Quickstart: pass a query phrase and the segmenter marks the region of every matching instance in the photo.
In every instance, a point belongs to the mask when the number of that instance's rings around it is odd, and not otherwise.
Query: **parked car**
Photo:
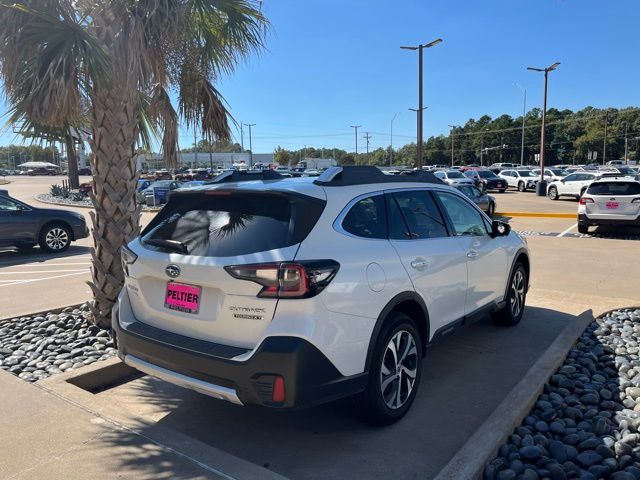
[[[185,181],[202,180],[209,180],[213,177],[207,168],[197,168],[195,169],[189,169],[184,172],[175,175],[175,180],[185,182]]]
[[[52,176],[59,175],[59,171],[57,169],[44,167],[37,167],[39,168],[35,168],[29,169],[27,171],[27,175],[32,176]]]
[[[545,179],[547,182],[551,182],[560,180],[566,176],[567,174],[565,171],[560,169],[550,167],[552,168],[545,168],[544,173]],[[541,168],[535,168],[531,170],[535,175],[539,177],[541,172]]]
[[[592,182],[580,199],[578,209],[578,231],[583,234],[588,233],[589,226],[610,225],[624,225],[640,227],[640,182],[623,178],[602,178]]]
[[[38,245],[44,250],[51,253],[59,253],[64,251],[70,246],[71,242],[87,237],[89,233],[84,216],[76,212],[58,209],[37,208],[9,196],[5,189],[0,194],[0,247],[14,247],[20,249],[28,249]]]
[[[91,169],[88,167],[83,167],[78,169],[78,175],[83,176],[91,176],[92,174]]]
[[[456,185],[455,187],[470,199],[490,217],[493,217],[496,210],[496,202],[495,197],[491,196],[474,186],[468,185]]]
[[[515,169],[511,170],[504,170],[500,172],[499,177],[503,178],[507,182],[508,186],[516,188],[521,192],[523,192],[529,189],[535,189],[539,179],[530,169]]]
[[[519,168],[521,166],[511,163],[494,163],[488,167],[491,171],[497,174],[499,174],[502,170]]]
[[[467,177],[459,171],[455,170],[440,170],[434,172],[433,171],[434,175],[445,183],[452,186],[465,184],[468,185],[474,185],[475,183],[473,179]]]
[[[138,192],[138,196],[139,202],[148,205],[159,205],[167,202],[168,192],[175,190],[181,187],[181,183],[174,180],[160,180],[153,182],[146,188]]]
[[[557,200],[563,196],[571,196],[579,199],[584,193],[592,182],[602,176],[596,172],[582,171],[570,174],[558,181],[550,183],[547,188],[547,196],[552,200]]]
[[[483,191],[492,190],[498,190],[501,194],[505,192],[508,186],[505,180],[494,173],[490,170],[482,169],[469,169],[464,172],[465,176],[474,180],[475,186],[479,188]]]
[[[522,319],[529,282],[529,254],[525,241],[506,224],[491,220],[468,198],[425,171],[388,177],[375,167],[332,167],[316,178],[218,183],[199,190],[173,192],[168,203],[136,239],[122,249],[125,282],[114,311],[112,325],[120,358],[132,367],[165,380],[240,405],[258,405],[278,410],[313,405],[357,394],[363,411],[373,423],[386,424],[398,420],[410,409],[419,386],[426,346],[461,325],[491,313],[500,324],[515,325]]]

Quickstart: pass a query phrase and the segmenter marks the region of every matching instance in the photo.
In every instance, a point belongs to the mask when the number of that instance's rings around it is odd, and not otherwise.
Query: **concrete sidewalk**
[[[2,454],[0,461],[0,479],[63,479],[67,480],[106,479],[222,479],[229,480],[235,477],[208,465],[200,459],[195,458],[175,447],[169,447],[162,439],[166,434],[161,427],[152,427],[142,422],[137,426],[126,426],[59,396],[36,385],[29,384],[0,369],[0,404],[3,410],[0,419],[0,450]],[[197,441],[181,439],[186,451],[192,451],[199,446]],[[267,470],[264,476],[259,477],[244,471],[242,478],[273,478]],[[206,446],[202,457],[207,458]]]

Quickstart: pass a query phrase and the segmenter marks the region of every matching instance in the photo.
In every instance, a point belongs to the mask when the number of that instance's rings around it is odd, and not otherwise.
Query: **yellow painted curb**
[[[522,217],[545,218],[554,218],[573,219],[577,219],[577,213],[551,213],[529,212],[495,212],[493,216],[516,217]]]

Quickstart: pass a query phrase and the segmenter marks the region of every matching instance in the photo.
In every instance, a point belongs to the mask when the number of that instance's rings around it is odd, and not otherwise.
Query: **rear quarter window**
[[[598,182],[600,183],[591,184],[587,191],[588,194],[600,196],[601,195],[605,196],[610,195],[614,196],[617,195],[640,195],[640,183],[636,182]]]

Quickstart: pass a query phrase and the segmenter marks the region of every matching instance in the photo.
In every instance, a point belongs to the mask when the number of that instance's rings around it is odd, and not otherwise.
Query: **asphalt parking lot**
[[[640,304],[640,269],[636,268],[640,254],[639,232],[599,229],[591,235],[577,235],[574,218],[533,218],[512,216],[504,218],[527,238],[533,257],[532,286],[524,319],[518,327],[510,329],[499,328],[488,322],[480,322],[442,341],[428,353],[419,394],[416,403],[407,418],[395,425],[382,429],[371,428],[353,416],[356,409],[349,400],[298,412],[277,412],[230,405],[146,376],[96,394],[96,401],[117,405],[130,414],[179,432],[229,454],[289,477],[302,479],[365,478],[431,478],[438,472],[548,347],[562,329],[578,315],[593,315],[614,307]],[[1,317],[7,317],[82,302],[89,298],[90,292],[85,283],[89,278],[90,238],[76,243],[64,256],[44,256],[37,248],[28,253],[0,252],[0,291]],[[578,204],[571,200],[553,201],[529,193],[495,194],[500,212],[530,211],[556,213],[575,213]],[[33,195],[46,191],[55,178],[17,178],[6,187],[18,199],[39,206]],[[152,214],[144,214],[142,222],[148,222]],[[87,209],[74,209],[86,215]]]

